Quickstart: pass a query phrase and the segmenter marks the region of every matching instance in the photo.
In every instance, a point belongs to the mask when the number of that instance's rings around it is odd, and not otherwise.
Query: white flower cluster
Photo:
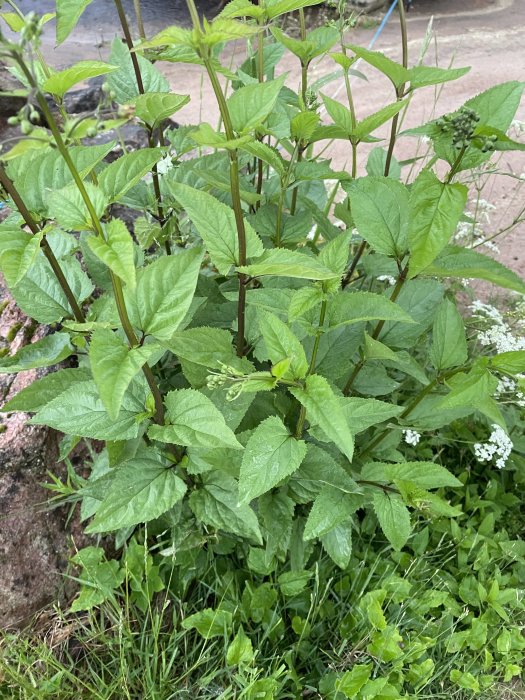
[[[490,224],[490,212],[496,209],[495,205],[490,203],[484,199],[478,199],[475,204],[476,208],[476,213],[465,212],[466,216],[472,220],[468,221],[459,221],[454,238],[458,241],[467,238],[471,239],[466,247],[473,248],[482,245],[493,253],[498,254],[500,253],[498,246],[492,241],[486,238],[483,229],[483,224]]]
[[[479,332],[478,337],[479,342],[484,346],[494,346],[498,353],[519,350],[525,350],[525,337],[516,337],[507,323],[499,310],[492,306],[476,300],[470,307],[476,316],[481,316],[488,320],[492,321],[492,325],[485,330]]]
[[[415,446],[420,442],[421,434],[416,431],[409,429],[405,429],[407,430],[403,430],[404,439],[406,443],[410,445]]]
[[[388,275],[381,275],[376,278],[379,281],[383,281],[387,282],[391,285],[395,285],[396,283],[396,278],[392,276]]]
[[[488,442],[484,443],[475,443],[473,447],[476,458],[480,462],[490,462],[494,460],[497,467],[501,469],[504,468],[512,450],[513,444],[506,432],[500,426],[493,424],[491,433]]]
[[[525,408],[525,394],[520,390],[518,390],[518,385],[517,381],[509,377],[504,376],[499,380],[494,397],[499,399],[507,395],[505,398],[523,408]],[[517,375],[518,379],[524,378],[524,375]]]

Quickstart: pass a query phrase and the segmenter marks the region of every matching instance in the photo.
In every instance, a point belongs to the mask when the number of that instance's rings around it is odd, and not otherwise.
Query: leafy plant
[[[300,595],[313,575],[308,563],[322,551],[343,571],[351,566],[353,533],[371,537],[377,523],[395,552],[418,545],[413,523],[430,516],[451,530],[462,509],[449,503],[453,490],[465,487],[454,458],[446,460],[430,444],[415,453],[408,443],[423,431],[445,434],[450,423],[475,420],[477,426],[507,428],[510,413],[494,399],[499,380],[525,373],[525,350],[476,353],[469,343],[450,279],[477,278],[523,294],[525,282],[490,256],[452,244],[469,196],[461,175],[485,164],[493,152],[525,148],[507,135],[524,87],[516,82],[501,84],[469,100],[460,110],[409,132],[430,138],[433,150],[416,177],[403,184],[394,152],[403,116],[415,91],[462,77],[468,70],[409,65],[403,7],[400,3],[403,64],[346,42],[341,26],[306,31],[303,8],[318,3],[308,0],[233,1],[211,22],[201,20],[192,0],[188,0],[193,28],[170,27],[134,46],[120,0],[115,0],[127,45],[115,41],[108,62],[84,61],[58,73],[46,65],[38,49],[43,19],[7,13],[2,18],[19,33],[17,42],[2,37],[2,47],[29,98],[34,99],[47,126],[3,156],[0,179],[12,212],[0,228],[0,268],[19,307],[38,322],[53,326],[48,337],[0,361],[2,373],[69,363],[22,390],[1,409],[35,413],[29,423],[49,426],[67,435],[62,456],[79,440],[104,442],[88,480],[76,479],[87,533],[113,533],[127,560],[144,558],[143,572],[130,583],[137,606],[147,606],[158,587],[167,585],[132,532],[147,522],[150,536],[161,537],[177,571],[173,585],[183,593],[205,548],[227,563],[232,556],[255,575],[274,576],[283,597]],[[109,165],[103,160],[114,145],[85,146],[82,129],[64,112],[63,97],[80,80],[104,74],[109,97],[134,116],[148,134],[149,149],[125,152]],[[221,115],[219,128],[206,123],[167,130],[165,121],[188,102],[189,96],[172,94],[156,63],[198,63],[211,83]],[[86,610],[108,599],[124,580],[121,567],[93,546],[75,555],[83,586],[73,609]],[[349,78],[358,57],[389,78],[394,91],[378,112],[358,118]],[[369,653],[389,663],[400,655],[397,633],[383,618],[384,595],[370,590],[366,615],[375,630]],[[321,92],[323,85],[308,82],[311,60],[329,52],[343,74],[348,107]],[[234,612],[225,607],[198,611],[183,624],[208,638],[230,631]],[[350,697],[372,682],[367,664],[325,681],[321,693]],[[57,40],[63,42],[88,4],[57,0]],[[339,139],[351,154],[351,173],[334,171],[316,144]],[[296,92],[274,71],[287,48],[301,63],[301,85]],[[235,72],[223,60],[224,47],[238,39],[247,39],[248,57]],[[251,657],[252,650],[240,628],[226,653],[233,666]],[[301,38],[286,37],[275,21],[292,9],[301,12]],[[379,141],[388,124],[388,146],[370,149],[366,176],[357,177],[357,152]],[[117,202],[141,213],[132,233],[113,211]],[[253,622],[265,621],[272,603],[251,604]],[[257,690],[271,698],[279,686],[278,672]],[[302,639],[311,623],[299,614],[292,625]],[[17,118],[26,133],[33,130],[25,108]],[[411,669],[415,682],[430,672],[430,664]],[[451,679],[463,688],[473,684],[468,676],[455,674]],[[362,697],[389,697],[385,684]],[[262,583],[260,596],[272,599],[275,590]],[[496,588],[484,597],[499,605]],[[321,121],[321,101],[331,123]],[[267,620],[269,639],[278,634]],[[52,97],[63,120],[48,105]],[[222,78],[233,88],[228,97]]]

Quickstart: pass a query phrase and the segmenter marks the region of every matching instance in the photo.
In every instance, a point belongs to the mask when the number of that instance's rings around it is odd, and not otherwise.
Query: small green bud
[[[86,133],[89,138],[93,138],[97,136],[98,131],[96,127],[93,126],[88,128]]]
[[[19,124],[19,118],[16,116],[10,116],[7,121],[8,125],[13,126],[18,126]]]
[[[25,135],[29,135],[33,130],[33,126],[28,119],[23,119],[21,122],[20,126],[21,132]]]

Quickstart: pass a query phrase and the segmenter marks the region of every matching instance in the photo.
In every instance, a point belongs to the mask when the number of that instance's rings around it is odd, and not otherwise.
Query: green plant
[[[115,40],[108,63],[88,60],[56,73],[47,65],[37,47],[43,20],[13,12],[1,15],[20,40],[2,39],[2,51],[48,126],[31,124],[33,108],[17,117],[29,138],[2,156],[0,180],[13,212],[0,227],[0,266],[16,303],[38,322],[53,325],[52,334],[0,361],[1,373],[69,363],[14,396],[1,410],[35,413],[30,423],[47,425],[66,434],[61,454],[65,459],[78,440],[102,442],[88,480],[55,481],[53,489],[79,501],[88,534],[115,533],[117,547],[125,545],[124,562],[141,548],[143,567],[129,579],[133,604],[145,611],[160,587],[187,596],[204,561],[219,575],[235,562],[259,577],[276,577],[283,596],[301,594],[313,576],[310,562],[323,550],[343,572],[351,565],[353,532],[373,539],[377,522],[396,553],[418,541],[413,520],[430,517],[449,529],[462,510],[449,502],[454,489],[461,493],[467,481],[440,445],[452,423],[466,436],[470,458],[495,424],[502,432],[517,421],[515,407],[497,404],[498,382],[525,373],[525,349],[474,351],[449,280],[482,279],[522,294],[525,283],[509,269],[476,251],[451,244],[465,209],[469,187],[458,179],[487,163],[493,152],[525,148],[507,135],[524,87],[516,82],[501,84],[469,100],[464,107],[407,133],[428,138],[433,146],[416,177],[404,185],[394,153],[401,123],[414,91],[460,78],[469,70],[409,65],[404,12],[400,4],[403,64],[345,41],[345,20],[307,32],[302,12],[312,0],[233,0],[213,22],[201,21],[192,0],[187,0],[194,28],[171,27],[135,47],[120,0],[114,0],[127,44]],[[121,125],[131,110],[147,132],[150,148],[123,154],[108,166],[103,160],[116,144],[85,146],[80,141],[99,120],[74,121],[64,112],[63,97],[78,81],[105,74],[108,98],[121,106]],[[222,118],[218,129],[206,123],[167,131],[164,122],[190,99],[172,92],[156,65],[160,61],[201,64],[212,86]],[[125,579],[121,565],[93,546],[75,555],[82,589],[73,607],[77,612],[110,601]],[[377,113],[358,119],[350,80],[357,57],[389,77],[393,95]],[[342,71],[348,107],[326,95],[310,77],[311,62],[328,52]],[[334,171],[316,149],[319,143],[336,139],[349,149],[351,173]],[[57,0],[57,40],[64,41],[88,3]],[[231,629],[233,610],[214,606],[194,614],[195,628]],[[286,48],[301,64],[301,83],[296,93],[274,71]],[[142,524],[176,573],[170,578],[132,534]],[[241,37],[247,40],[248,57],[235,72],[220,61],[224,47]],[[301,37],[295,40],[281,32],[275,21],[290,10],[300,10]],[[370,149],[365,177],[357,177],[357,151],[377,142],[381,128],[389,128],[388,146]],[[117,202],[140,212],[132,234],[112,212]],[[271,618],[264,633],[271,642],[279,636],[279,623]],[[267,697],[279,692],[278,667],[268,681]],[[230,655],[249,653],[241,631]],[[299,613],[295,631],[303,638],[310,622]],[[333,123],[321,123],[321,101]],[[432,169],[438,161],[447,168],[444,178]],[[416,447],[421,432],[431,435],[438,435]],[[385,601],[366,592],[375,609]],[[52,96],[58,108],[52,111],[45,96]],[[229,98],[221,78],[232,86]]]

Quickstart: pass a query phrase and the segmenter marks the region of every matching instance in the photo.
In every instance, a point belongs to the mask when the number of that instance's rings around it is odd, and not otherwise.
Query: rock
[[[55,469],[58,440],[57,434],[44,427],[26,425],[27,414],[0,414],[0,455],[0,628],[17,627],[25,624],[34,614],[51,601],[58,598],[64,584],[63,576],[68,558],[67,513],[62,509],[49,510],[45,505],[50,493],[40,485],[48,479],[46,471]],[[21,326],[11,344],[12,351],[32,340],[43,337],[48,330],[42,326],[35,329],[35,324],[22,315],[8,295],[0,277],[0,299],[8,302],[0,317],[0,338],[5,338],[9,330]],[[34,370],[15,375],[0,375],[0,405],[43,374],[46,370]]]
[[[22,89],[21,83],[9,73],[5,65],[0,60],[0,117],[9,117],[15,115],[27,102],[27,97],[23,95],[1,94],[4,93],[10,93]]]

